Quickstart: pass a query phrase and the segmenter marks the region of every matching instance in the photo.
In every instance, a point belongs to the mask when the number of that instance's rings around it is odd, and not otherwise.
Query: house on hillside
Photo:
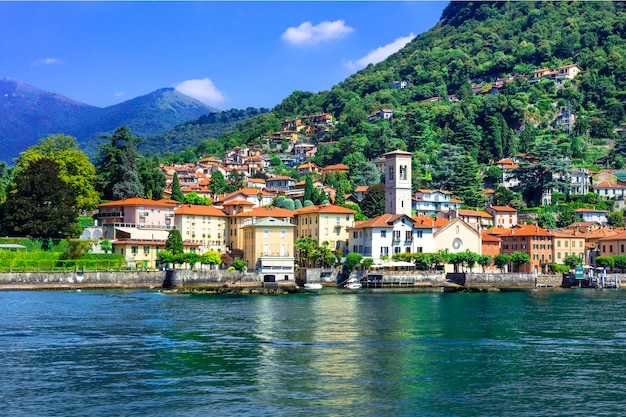
[[[225,251],[226,245],[227,215],[221,210],[213,206],[206,206],[198,205],[184,204],[174,210],[175,216],[175,223],[176,229],[180,231],[183,241],[186,241],[198,244],[200,252],[203,253],[209,250]]]

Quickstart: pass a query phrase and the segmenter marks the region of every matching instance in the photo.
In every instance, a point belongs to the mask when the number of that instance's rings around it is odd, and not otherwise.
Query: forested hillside
[[[620,141],[620,124],[625,122],[626,78],[626,4],[620,2],[453,2],[444,11],[440,22],[430,31],[418,36],[404,48],[381,63],[369,66],[327,91],[316,93],[296,91],[268,113],[243,123],[233,131],[223,134],[213,149],[237,145],[260,143],[260,137],[279,129],[283,119],[324,112],[332,113],[337,122],[322,140],[330,143],[319,147],[315,160],[320,166],[342,162],[354,169],[366,161],[398,147],[414,153],[414,185],[453,189],[462,198],[471,200],[482,187],[480,180],[487,167],[502,158],[533,152],[537,138],[555,145],[554,152],[580,166],[592,167],[598,159],[612,167],[623,167],[626,148]],[[573,77],[552,76],[536,77],[537,69],[554,74],[569,65],[574,65],[582,71]],[[382,109],[392,109],[393,118],[377,120],[370,115]]]

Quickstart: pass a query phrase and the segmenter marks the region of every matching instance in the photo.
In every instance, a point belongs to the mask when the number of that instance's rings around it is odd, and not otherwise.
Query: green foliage
[[[363,255],[356,253],[350,253],[346,255],[345,261],[343,265],[343,269],[344,273],[349,274],[350,274],[355,267],[360,264],[361,260],[363,259]]]
[[[369,218],[373,218],[385,213],[385,187],[384,182],[370,186],[365,193],[360,205],[362,214]]]
[[[622,211],[615,211],[617,212],[610,213],[607,218],[607,223],[609,226],[616,227],[623,227],[624,225],[624,212]]]
[[[624,255],[616,255],[618,256],[614,256],[614,266],[616,269],[620,269],[622,273],[623,273],[626,268],[626,256]]]
[[[172,182],[171,199],[177,201],[181,203],[184,202],[184,198],[177,173],[174,173],[173,181]]]
[[[219,265],[222,263],[222,259],[219,252],[215,250],[209,250],[203,254],[200,260],[201,264],[207,264],[212,266],[215,265]]]
[[[613,267],[615,264],[615,258],[611,256],[597,256],[595,260],[596,265],[600,267]]]
[[[106,239],[100,242],[100,248],[107,254],[113,251],[113,249],[112,242]]]
[[[511,255],[505,254],[497,254],[496,256],[495,254],[493,261],[494,261],[494,265],[503,272],[508,264],[510,263],[512,259]]]
[[[570,267],[568,265],[560,264],[555,264],[553,263],[548,265],[549,271],[553,273],[560,274],[566,273],[570,271]]]
[[[234,259],[231,266],[235,269],[233,270],[242,271],[248,270],[247,269],[247,265],[245,261],[239,259]]]
[[[195,192],[192,192],[185,194],[183,198],[183,203],[186,204],[201,205],[208,206],[212,205],[212,200],[209,198],[200,196]]]
[[[165,243],[165,249],[174,255],[182,254],[184,249],[182,237],[180,231],[175,229],[169,231],[168,237]]]
[[[515,270],[519,270],[521,266],[529,262],[530,262],[530,258],[528,254],[522,252],[516,251],[511,254],[511,262],[512,262],[515,269]]]
[[[6,203],[6,215],[2,221],[4,231],[11,234],[52,237],[77,237],[82,230],[77,221],[78,214],[75,207],[75,199],[68,184],[62,180],[59,164],[52,159],[42,158],[30,162],[29,169],[18,173],[10,189]]]
[[[59,167],[59,178],[67,184],[76,204],[76,209],[80,212],[94,210],[100,202],[100,198],[94,187],[96,172],[94,165],[90,162],[88,156],[80,150],[75,137],[58,134],[54,134],[41,139],[38,144],[21,153],[16,163],[15,174],[18,175],[29,170],[32,163],[43,158],[55,161]]]
[[[572,269],[576,268],[576,266],[582,265],[582,261],[581,258],[575,255],[567,255],[563,260],[563,264],[567,265],[570,269]]]
[[[119,200],[128,198],[145,196],[144,187],[140,181],[138,173],[138,168],[140,156],[136,146],[142,141],[133,135],[128,127],[122,126],[115,130],[113,135],[104,135],[100,137],[109,142],[99,146],[99,151],[96,164],[96,185],[105,200]]]
[[[226,193],[227,189],[227,184],[225,178],[220,170],[215,170],[211,175],[210,184],[209,182],[209,187],[212,193],[217,196]]]

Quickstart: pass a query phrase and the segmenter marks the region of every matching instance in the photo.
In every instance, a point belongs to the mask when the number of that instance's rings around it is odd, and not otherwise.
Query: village
[[[283,176],[268,177],[265,181],[250,175],[265,168],[267,161],[252,149],[235,148],[222,160],[207,157],[194,165],[164,166],[170,188],[175,174],[179,179],[183,193],[194,192],[211,200],[213,205],[182,204],[172,199],[157,200],[134,198],[101,204],[95,217],[97,226],[85,230],[83,238],[112,241],[114,253],[123,254],[129,264],[149,268],[158,268],[158,251],[163,250],[170,230],[176,229],[181,233],[185,251],[201,254],[213,250],[245,261],[249,271],[272,274],[286,280],[293,280],[295,269],[306,266],[308,262],[296,248],[296,240],[308,237],[344,258],[348,253],[356,253],[373,260],[374,265],[389,263],[398,254],[449,252],[456,253],[467,251],[493,257],[499,254],[526,253],[529,259],[517,272],[548,274],[550,264],[561,264],[568,255],[578,257],[582,264],[594,265],[596,257],[625,255],[626,229],[607,226],[608,210],[576,209],[579,220],[564,228],[548,230],[542,228],[512,207],[489,204],[493,190],[485,190],[486,208],[478,210],[467,209],[449,190],[411,190],[411,154],[400,150],[387,153],[378,164],[385,174],[385,214],[365,221],[355,221],[356,210],[333,204],[336,198],[332,188],[323,185],[323,178],[330,172],[347,171],[348,167],[342,164],[320,168],[307,161],[299,165],[298,170],[303,177],[311,173],[320,174],[314,183],[326,196],[327,204],[307,205],[291,210],[274,206],[278,195],[302,200],[305,181]],[[575,192],[585,194],[592,190],[602,198],[611,198],[622,204],[626,187],[610,169],[595,173],[573,168],[571,179]],[[245,188],[226,194],[214,196],[208,188],[210,174],[219,170],[227,176],[235,170],[246,174]],[[503,169],[503,183],[512,186],[515,160],[497,161]],[[363,185],[345,197],[347,201],[360,202],[368,187]],[[498,271],[494,263],[482,268],[486,271]],[[446,271],[453,271],[453,265],[446,265]]]

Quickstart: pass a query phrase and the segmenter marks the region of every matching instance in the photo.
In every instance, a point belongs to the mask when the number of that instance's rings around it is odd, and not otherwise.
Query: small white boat
[[[351,278],[353,279],[348,280],[344,285],[345,288],[350,289],[358,289],[362,288],[362,284],[355,278]]]
[[[305,291],[317,291],[322,289],[322,285],[319,283],[305,283],[304,286]]]

